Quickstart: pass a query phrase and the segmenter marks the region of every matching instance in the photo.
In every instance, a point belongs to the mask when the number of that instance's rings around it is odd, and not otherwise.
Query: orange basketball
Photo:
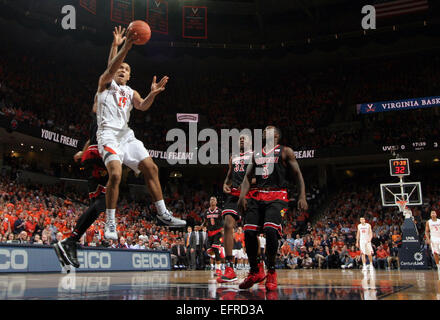
[[[140,20],[136,20],[136,21],[131,22],[128,28],[127,32],[136,32],[138,35],[138,40],[134,42],[134,44],[139,45],[143,45],[147,43],[150,40],[151,36],[151,30],[148,24],[144,21]]]

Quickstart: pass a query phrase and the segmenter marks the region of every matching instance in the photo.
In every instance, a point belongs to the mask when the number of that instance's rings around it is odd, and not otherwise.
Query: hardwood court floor
[[[365,273],[359,270],[278,270],[278,291],[266,292],[264,285],[256,285],[249,290],[238,290],[238,282],[230,284],[216,284],[214,274],[210,271],[160,271],[138,272],[84,273],[79,272],[68,274],[0,274],[0,299],[47,299],[76,300],[80,299],[117,300],[195,300],[199,299],[236,300],[374,300],[378,299],[393,300],[440,300],[440,284],[438,271],[369,271]],[[238,271],[239,282],[246,276],[247,271]]]

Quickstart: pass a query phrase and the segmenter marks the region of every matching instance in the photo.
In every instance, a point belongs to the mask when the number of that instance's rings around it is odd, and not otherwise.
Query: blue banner
[[[77,272],[104,271],[138,271],[161,270],[171,270],[170,252],[123,249],[95,248],[82,248],[78,250],[78,259],[81,267],[76,269]],[[11,272],[61,272],[62,269],[54,250],[51,246],[33,245],[22,245],[0,244],[0,273]]]
[[[366,103],[357,105],[357,110],[358,114],[360,113],[365,114],[383,112],[392,111],[409,110],[423,108],[429,108],[437,106],[440,106],[440,96],[435,97],[413,98],[409,99],[392,101],[380,102]]]

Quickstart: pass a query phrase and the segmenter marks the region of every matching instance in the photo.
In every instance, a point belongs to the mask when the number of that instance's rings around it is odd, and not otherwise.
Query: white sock
[[[107,222],[113,222],[114,224],[115,220],[115,213],[116,209],[106,209],[106,218]]]
[[[167,211],[165,204],[163,199],[161,200],[160,200],[154,203],[159,214],[162,215],[166,213]]]

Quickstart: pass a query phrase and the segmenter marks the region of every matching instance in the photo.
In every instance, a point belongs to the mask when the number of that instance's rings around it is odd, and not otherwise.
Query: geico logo
[[[145,285],[147,286],[161,284],[168,284],[169,282],[169,275],[167,274],[154,274],[156,275],[142,276],[133,276],[131,279],[131,285],[134,286],[140,286]]]
[[[97,269],[101,268],[106,269],[110,269],[111,267],[111,256],[109,252],[86,251],[79,251],[78,254],[78,260],[80,264],[80,268],[84,268]]]
[[[132,256],[132,264],[134,268],[148,268],[152,269],[161,268],[168,268],[169,266],[169,262],[168,255],[156,253],[133,253]]]
[[[26,251],[25,250],[15,249],[0,249],[0,270],[6,270],[10,269],[17,270],[22,270],[27,268],[28,266],[28,255]]]
[[[110,287],[110,277],[82,277],[75,274],[70,274],[61,278],[59,282],[58,291],[60,293],[82,293],[93,292],[108,291]]]
[[[24,296],[26,288],[26,281],[24,277],[16,277],[10,278],[8,277],[5,279],[0,280],[0,299],[2,300],[8,298],[20,298]]]

